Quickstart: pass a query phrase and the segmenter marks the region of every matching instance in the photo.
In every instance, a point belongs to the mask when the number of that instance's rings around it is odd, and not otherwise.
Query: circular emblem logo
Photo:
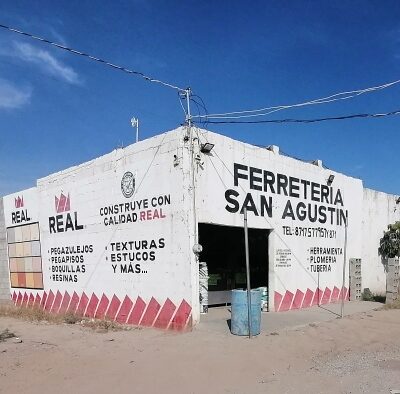
[[[123,194],[126,198],[131,198],[135,190],[135,179],[134,175],[131,172],[127,171],[129,172],[125,172],[121,180],[121,190]]]

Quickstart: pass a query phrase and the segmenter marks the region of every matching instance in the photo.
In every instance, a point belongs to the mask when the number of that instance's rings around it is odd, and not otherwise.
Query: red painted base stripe
[[[310,307],[313,299],[314,293],[309,289],[307,289],[307,290],[304,297],[302,305],[302,308],[306,308]]]
[[[59,309],[59,313],[64,314],[62,313],[66,313],[67,309],[68,309],[69,303],[71,299],[70,295],[65,291],[63,299]]]
[[[122,303],[114,293],[110,302],[108,297],[104,293],[99,301],[96,294],[92,294],[90,300],[84,291],[80,296],[74,291],[71,297],[67,290],[63,294],[59,291],[54,292],[50,289],[49,292],[38,293],[24,292],[15,292],[9,297],[14,301],[17,306],[37,307],[52,313],[71,313],[81,316],[103,318],[116,321],[123,324],[129,324],[145,326],[151,326],[161,329],[182,330],[192,326],[192,307],[183,299],[178,308],[168,297],[162,305],[153,296],[147,304],[141,297],[137,297],[135,305],[129,296],[125,296]],[[300,290],[297,294],[298,303],[303,298]],[[284,295],[287,298],[291,295]]]
[[[303,299],[304,297],[304,293],[298,289],[296,292],[293,302],[292,307],[292,309],[300,309],[302,306]]]
[[[23,297],[20,291],[17,297],[16,304],[16,306],[21,306],[23,298]]]
[[[34,304],[35,300],[35,298],[33,294],[31,293],[29,296],[28,305],[26,305],[30,308],[32,308]]]
[[[105,294],[103,294],[99,304],[97,310],[95,314],[95,318],[98,319],[103,319],[105,315],[105,313],[109,304],[109,300]]]
[[[117,297],[114,295],[108,308],[106,315],[106,319],[110,320],[114,320],[120,306],[121,302],[118,297]]]
[[[339,298],[340,290],[335,286],[332,292],[331,298],[331,302],[338,302]]]
[[[121,324],[122,324],[126,323],[128,319],[129,313],[131,311],[133,304],[132,300],[127,296],[125,296],[125,298],[123,302],[116,318],[116,321]]]
[[[41,300],[40,307],[41,308],[43,309],[46,303],[47,298],[47,294],[48,293],[44,292]]]
[[[54,302],[53,303],[53,307],[52,305],[51,312],[54,313],[58,313],[62,300],[62,294],[58,291],[57,291]]]
[[[92,294],[92,295],[86,310],[85,316],[90,317],[94,317],[96,309],[98,305],[99,301],[98,297],[93,293]]]
[[[37,294],[35,298],[34,307],[36,308],[40,308],[41,300],[41,298],[39,294]]]
[[[275,306],[274,307],[275,311],[286,311],[292,309],[306,308],[311,306],[320,305],[337,302],[345,296],[345,300],[349,300],[349,292],[347,288],[340,290],[335,286],[332,291],[330,288],[326,287],[324,291],[318,288],[314,291],[307,289],[305,295],[301,290],[297,289],[295,295],[291,292],[287,290],[284,295],[281,294],[275,290],[274,297]]]
[[[80,316],[83,316],[87,306],[89,300],[85,292],[83,292],[78,305],[75,313]]]
[[[327,286],[322,297],[321,304],[323,304],[324,305],[329,303],[330,301],[331,295],[331,291]]]
[[[141,326],[152,326],[157,315],[161,307],[159,303],[152,297],[140,323]]]
[[[24,293],[23,299],[22,302],[21,307],[26,307],[28,302],[29,297],[27,293]]]
[[[138,297],[134,306],[128,319],[127,324],[136,325],[138,325],[143,313],[146,306],[145,302],[139,297]]]
[[[281,294],[275,291],[274,298],[274,307],[275,311],[279,311],[280,305],[283,298]]]
[[[50,290],[48,295],[46,301],[44,308],[46,311],[50,311],[55,297],[53,292]]]
[[[191,306],[184,300],[183,300],[175,314],[169,327],[170,329],[180,331],[184,329],[189,321],[189,320],[191,313]]]
[[[68,313],[70,313],[74,314],[76,311],[77,306],[79,302],[79,297],[76,292],[74,292],[71,298],[71,300],[67,310]]]
[[[286,311],[291,309],[292,307],[292,303],[294,296],[294,295],[292,292],[288,291],[286,291],[285,295],[281,303],[281,305],[279,310],[282,311]]]
[[[167,299],[162,308],[154,324],[154,327],[158,328],[165,329],[167,328],[176,309],[176,307],[172,302],[171,300]]]

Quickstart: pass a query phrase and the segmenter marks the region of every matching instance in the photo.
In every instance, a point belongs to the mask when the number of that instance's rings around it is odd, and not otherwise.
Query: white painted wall
[[[198,166],[198,221],[233,226],[243,226],[243,215],[237,212],[233,213],[228,210],[236,204],[228,200],[225,194],[228,189],[240,195],[234,198],[241,206],[247,193],[251,193],[258,211],[258,215],[249,211],[248,227],[273,229],[274,260],[270,262],[270,272],[273,276],[270,282],[270,295],[272,290],[284,295],[288,291],[294,294],[299,290],[305,294],[308,288],[314,291],[318,287],[323,290],[342,286],[342,277],[343,255],[341,251],[338,255],[327,253],[335,262],[328,264],[330,272],[314,272],[315,267],[319,266],[323,268],[324,264],[313,264],[310,260],[316,256],[310,251],[317,247],[326,248],[343,248],[345,228],[344,224],[314,222],[309,219],[302,220],[289,217],[283,218],[283,213],[288,200],[294,208],[298,203],[311,204],[312,207],[336,207],[331,203],[311,201],[310,190],[307,196],[288,196],[276,193],[277,189],[275,183],[275,194],[269,187],[264,192],[263,175],[258,169],[269,171],[276,175],[280,174],[326,186],[329,175],[335,176],[332,186],[333,195],[340,189],[343,203],[335,206],[349,212],[348,241],[348,257],[361,257],[361,225],[363,194],[361,181],[312,164],[306,163],[219,135],[209,132],[199,131],[200,140],[216,144],[210,155],[201,155],[203,164]],[[260,213],[262,196],[272,199],[272,216]],[[239,172],[248,179],[239,179],[236,186],[234,182],[234,162],[247,167]],[[333,236],[321,237],[321,232],[315,231],[311,236],[307,234],[299,235],[299,231],[314,231],[315,228],[320,228]],[[278,261],[281,249],[289,251],[290,255],[285,263]],[[250,180],[250,167],[257,168],[253,173],[253,186]],[[300,302],[301,293],[299,293],[296,303]],[[294,194],[302,193],[294,189]]]
[[[37,187],[4,197],[5,227],[14,226],[11,213],[22,210],[15,208],[15,198],[22,197],[31,221],[39,221],[43,261],[44,289],[63,292],[105,295],[110,299],[114,294],[121,299],[127,294],[133,300],[139,296],[148,304],[153,296],[162,305],[168,297],[176,306],[184,299],[191,305],[194,324],[199,318],[198,275],[197,261],[191,249],[197,241],[196,222],[211,223],[243,227],[243,215],[234,211],[238,202],[240,208],[248,192],[254,200],[254,207],[260,214],[261,198],[272,199],[271,216],[267,209],[262,216],[249,211],[249,227],[271,229],[269,254],[270,258],[270,310],[279,309],[273,302],[277,299],[282,310],[304,306],[308,291],[316,292],[317,286],[322,290],[340,288],[342,283],[344,235],[344,223],[314,222],[309,218],[282,216],[289,201],[294,210],[299,203],[323,209],[338,208],[349,213],[348,240],[348,257],[363,258],[363,287],[368,287],[375,292],[385,291],[385,275],[377,251],[379,240],[388,224],[400,219],[400,207],[394,196],[362,188],[362,181],[307,163],[200,129],[194,129],[195,143],[194,177],[196,185],[196,210],[194,215],[190,152],[185,127],[174,130],[113,152],[91,161],[38,180]],[[140,272],[121,273],[121,263],[112,261],[116,242],[122,248],[122,242],[146,241],[149,246],[153,240],[158,247],[152,249],[154,260],[140,261]],[[130,213],[139,215],[136,222],[106,226],[104,221],[114,214],[103,215],[104,208],[133,201],[142,204]],[[333,196],[340,190],[342,202],[312,201],[310,187],[313,182],[318,192],[325,185],[330,174],[335,176],[332,186]],[[264,191],[263,170],[276,177],[280,174],[292,179],[292,196],[284,194],[285,187],[278,193],[269,186]],[[121,179],[128,170],[135,176],[135,194],[127,199],[121,192]],[[321,255],[313,253],[314,248],[338,248],[338,254],[326,253],[333,261],[321,263],[310,261]],[[56,199],[62,194],[70,198],[70,205],[65,212],[56,212]],[[60,280],[58,269],[76,270],[78,265],[81,272],[73,272],[73,281]],[[64,229],[69,214],[73,228],[77,224],[80,229],[69,228],[65,231],[51,231],[51,221],[55,221],[58,214],[58,230]],[[216,145],[209,155],[200,152],[200,144],[207,141]],[[154,217],[154,208],[160,217],[153,220],[140,220],[140,213],[149,210]],[[169,196],[170,202],[152,207],[152,197]],[[72,256],[80,262],[59,262],[71,254],[66,253],[67,248],[74,248]],[[237,185],[234,184],[234,162],[242,166],[238,171]],[[300,180],[310,183],[306,197],[303,193]],[[148,252],[141,243],[138,253]],[[330,271],[317,272],[316,267],[324,268]],[[142,208],[146,199],[150,207]],[[271,296],[275,291],[281,298]],[[320,193],[314,192],[316,201]]]
[[[362,232],[362,288],[369,288],[373,293],[382,294],[386,293],[386,276],[381,257],[378,253],[379,242],[388,225],[400,220],[400,204],[395,202],[399,197],[370,189],[364,189]]]
[[[25,205],[38,216],[40,226],[45,290],[84,294],[90,298],[93,292],[100,298],[103,293],[110,299],[115,295],[122,301],[127,294],[134,302],[139,295],[147,305],[153,297],[162,306],[168,298],[178,307],[183,299],[192,305],[191,249],[189,243],[190,199],[187,194],[188,180],[184,166],[188,167],[188,156],[183,137],[185,130],[181,128],[110,153],[94,160],[38,180],[36,188],[17,193],[24,197]],[[128,198],[121,192],[121,178],[128,172],[133,173],[135,184],[134,194]],[[4,197],[6,222],[9,226],[15,195]],[[132,222],[109,225],[110,218],[118,217],[121,212],[135,218]],[[63,195],[69,199],[68,208],[57,211],[57,200]],[[131,263],[134,272],[122,272]],[[117,205],[120,212],[107,212],[110,208],[115,210]],[[128,203],[137,204],[132,207]]]

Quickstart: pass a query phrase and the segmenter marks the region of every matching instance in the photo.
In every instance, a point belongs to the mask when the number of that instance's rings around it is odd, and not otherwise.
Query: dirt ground
[[[9,393],[183,393],[390,393],[400,389],[400,310],[379,310],[291,330],[280,331],[271,335],[262,334],[251,340],[231,335],[197,330],[182,335],[148,329],[138,330],[101,332],[77,325],[56,325],[41,323],[32,323],[5,317],[0,317],[0,332],[7,328],[20,338],[0,342],[0,393]]]

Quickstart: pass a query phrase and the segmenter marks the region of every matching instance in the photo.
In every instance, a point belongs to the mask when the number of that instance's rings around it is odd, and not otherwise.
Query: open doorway
[[[240,227],[235,227],[211,224],[199,223],[199,242],[202,246],[203,250],[200,255],[200,260],[207,263],[209,279],[208,282],[208,306],[227,304],[231,302],[231,289],[246,288],[246,274],[244,229]],[[269,270],[268,253],[268,238],[270,230],[249,228],[248,230],[249,242],[250,278],[252,288],[264,287],[268,287],[268,274]]]

